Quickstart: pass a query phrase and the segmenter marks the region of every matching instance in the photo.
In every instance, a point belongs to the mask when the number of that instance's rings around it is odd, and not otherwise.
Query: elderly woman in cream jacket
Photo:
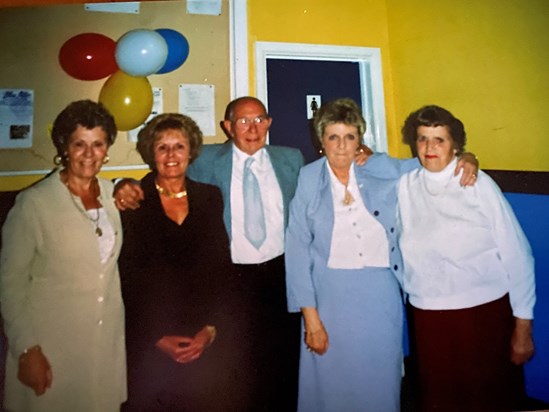
[[[100,167],[108,160],[107,151],[114,141],[116,129],[112,116],[99,104],[86,100],[71,103],[55,120],[51,136],[57,150],[56,163],[63,165],[43,180],[19,194],[3,228],[3,246],[0,265],[0,299],[9,349],[7,359],[5,395],[5,410],[10,411],[33,412],[115,412],[126,397],[126,372],[124,334],[124,316],[117,262],[122,240],[120,217],[113,203],[111,182],[96,177]]]

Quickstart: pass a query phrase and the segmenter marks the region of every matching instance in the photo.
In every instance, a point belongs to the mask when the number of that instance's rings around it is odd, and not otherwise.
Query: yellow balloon
[[[105,83],[100,91],[99,100],[110,112],[113,116],[118,130],[123,131],[131,130],[142,124],[151,113],[153,104],[153,94],[151,85],[146,77],[137,77],[131,76],[120,70],[110,76]]]

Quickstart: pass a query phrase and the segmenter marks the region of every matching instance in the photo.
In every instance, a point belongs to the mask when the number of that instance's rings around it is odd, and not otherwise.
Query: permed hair
[[[101,127],[107,135],[107,143],[109,147],[114,143],[117,134],[117,130],[113,116],[110,113],[102,104],[89,100],[81,100],[70,103],[64,110],[59,113],[54,122],[51,134],[52,141],[57,151],[57,156],[61,157],[61,165],[66,166],[68,161],[66,153],[69,145],[70,137],[79,126],[89,129],[97,127]]]
[[[366,122],[363,117],[360,108],[355,101],[349,98],[340,98],[322,105],[313,119],[313,129],[318,140],[321,144],[326,127],[331,124],[338,123],[343,123],[347,125],[356,127],[360,138],[360,145],[363,141],[363,136],[366,130]]]
[[[151,170],[156,170],[154,150],[154,144],[159,138],[161,133],[167,130],[179,130],[188,136],[190,147],[190,157],[189,164],[198,157],[203,140],[202,132],[194,120],[188,116],[178,113],[164,113],[156,116],[148,122],[145,126],[138,134],[138,139],[136,147],[144,162],[149,166]]]

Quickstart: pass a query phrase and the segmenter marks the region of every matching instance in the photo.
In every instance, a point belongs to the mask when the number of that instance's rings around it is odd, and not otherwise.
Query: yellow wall
[[[434,103],[446,107],[464,122],[469,140],[468,148],[479,156],[482,168],[537,171],[549,171],[549,137],[547,127],[549,113],[549,0],[474,0],[464,1],[442,0],[424,0],[417,2],[406,0],[387,0],[389,39],[391,54],[391,67],[395,94],[394,98],[397,121],[401,124],[409,112],[425,104]]]
[[[390,154],[402,157],[409,156],[409,149],[400,143],[400,127],[408,113],[425,104],[434,103],[446,107],[464,122],[469,138],[468,148],[479,156],[482,168],[491,169],[549,171],[549,139],[546,135],[546,121],[549,117],[549,9],[549,0],[470,0],[457,2],[453,0],[302,0],[248,0],[250,59],[253,59],[253,42],[260,41],[310,43],[377,47],[381,48]]]

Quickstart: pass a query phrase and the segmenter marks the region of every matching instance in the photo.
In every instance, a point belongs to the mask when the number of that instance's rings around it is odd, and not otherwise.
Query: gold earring
[[[107,164],[110,160],[110,158],[107,154],[103,160],[103,164]]]

